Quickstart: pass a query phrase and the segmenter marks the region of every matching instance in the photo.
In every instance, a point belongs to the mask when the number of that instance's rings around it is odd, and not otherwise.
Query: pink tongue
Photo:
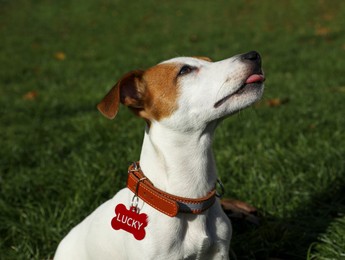
[[[260,74],[261,75],[257,74],[252,74],[254,75],[249,76],[245,83],[248,84],[256,82],[263,82],[265,80],[264,76]]]

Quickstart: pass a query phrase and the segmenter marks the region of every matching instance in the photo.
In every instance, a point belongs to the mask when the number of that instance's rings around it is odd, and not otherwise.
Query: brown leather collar
[[[154,187],[150,180],[144,175],[140,168],[139,161],[130,165],[128,171],[127,187],[135,194],[133,198],[136,196],[138,197],[159,211],[171,217],[176,216],[179,212],[183,213],[187,213],[198,214],[206,210],[213,205],[216,199],[216,190],[215,188],[211,191],[204,197],[196,199],[190,198],[186,198],[173,195],[165,192],[159,189]]]

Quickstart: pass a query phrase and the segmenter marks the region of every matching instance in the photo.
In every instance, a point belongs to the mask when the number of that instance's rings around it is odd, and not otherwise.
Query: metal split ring
[[[140,182],[141,182],[147,179],[147,177],[142,177],[144,178],[139,179],[138,183],[136,184],[135,193],[132,199],[131,203],[131,207],[137,208],[139,201],[138,191]]]
[[[224,196],[225,190],[224,186],[220,179],[217,179],[216,188],[216,195],[218,198],[222,198],[223,194]],[[217,186],[219,186],[221,190],[220,194],[217,190]]]

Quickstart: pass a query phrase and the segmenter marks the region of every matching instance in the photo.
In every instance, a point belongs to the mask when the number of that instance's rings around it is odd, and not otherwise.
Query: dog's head
[[[232,114],[250,105],[259,99],[263,92],[263,83],[265,79],[261,67],[261,57],[254,51],[239,55],[221,61],[213,62],[209,58],[197,57],[180,57],[168,60],[146,70],[138,70],[130,72],[122,77],[97,106],[100,112],[111,120],[116,116],[120,103],[130,108],[134,113],[143,118],[150,124],[158,122],[180,130],[188,130],[204,128],[208,123]]]

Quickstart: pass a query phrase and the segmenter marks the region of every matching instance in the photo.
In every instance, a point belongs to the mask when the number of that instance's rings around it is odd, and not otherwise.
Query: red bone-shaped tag
[[[125,206],[126,205],[120,204],[118,204],[115,208],[115,217],[112,219],[111,224],[113,228],[113,229],[117,230],[122,229],[130,233],[132,233],[137,240],[142,240],[145,236],[146,235],[145,228],[146,227],[148,223],[147,216],[145,213],[139,214],[137,213],[136,208],[131,207],[128,211]]]

